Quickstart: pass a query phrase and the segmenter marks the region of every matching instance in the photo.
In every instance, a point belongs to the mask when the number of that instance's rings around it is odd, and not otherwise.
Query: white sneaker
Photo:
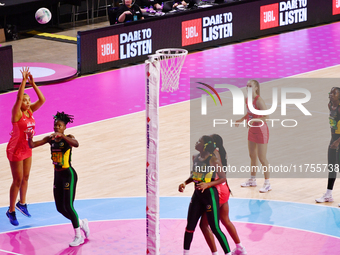
[[[74,247],[74,246],[78,246],[84,243],[84,239],[83,236],[77,237],[76,235],[73,241],[73,242],[70,243],[69,246]]]
[[[232,255],[246,255],[247,253],[244,247],[243,246],[241,247],[237,247],[232,251]]]
[[[89,237],[90,233],[89,224],[88,226],[88,221],[87,219],[83,219],[82,222],[83,223],[81,227],[80,225],[80,227],[83,231],[87,239]]]
[[[241,187],[255,187],[257,186],[256,181],[256,179],[253,179],[251,178],[246,181],[247,182],[241,183]]]
[[[333,195],[326,195],[326,193],[320,198],[314,200],[318,203],[329,202],[333,202],[334,200],[332,196]]]
[[[270,183],[265,184],[267,183],[265,183],[262,188],[259,189],[260,194],[261,193],[265,193],[271,190],[272,190]]]

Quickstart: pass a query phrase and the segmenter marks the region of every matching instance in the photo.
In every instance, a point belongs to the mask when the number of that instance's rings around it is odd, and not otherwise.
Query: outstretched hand
[[[28,75],[28,79],[30,84],[33,85],[34,84],[34,80],[33,76],[29,71]]]
[[[19,71],[22,73],[23,80],[28,80],[30,72],[29,74],[29,67],[23,67],[22,70]]]

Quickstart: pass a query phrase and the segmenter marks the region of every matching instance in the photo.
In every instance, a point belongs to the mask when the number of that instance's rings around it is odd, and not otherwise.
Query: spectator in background
[[[188,4],[186,1],[182,0],[178,0],[174,1],[174,3],[173,8],[177,7],[179,5],[183,5],[185,8]]]
[[[118,16],[118,22],[121,23],[134,21],[144,19],[141,8],[136,4],[131,2],[133,1],[131,0],[123,0],[123,4],[118,8],[118,13],[117,18]]]
[[[155,10],[160,10],[162,9],[162,5],[160,3],[163,1],[159,0],[136,0],[135,3],[136,4],[141,8],[142,12],[146,12],[147,10],[146,8],[152,7]]]

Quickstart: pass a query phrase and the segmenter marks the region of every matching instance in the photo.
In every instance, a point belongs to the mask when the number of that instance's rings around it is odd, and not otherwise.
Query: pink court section
[[[115,221],[90,222],[91,234],[88,240],[82,245],[78,247],[68,247],[68,243],[72,241],[74,233],[71,224],[35,228],[0,234],[0,255],[5,254],[23,254],[27,255],[50,254],[60,255],[79,254],[85,255],[108,254],[141,255],[146,254],[145,220],[118,220]],[[302,255],[311,254],[315,255],[322,254],[340,254],[340,239],[338,238],[310,232],[287,228],[267,225],[235,222],[235,226],[240,234],[242,242],[246,248],[249,255],[278,255],[287,254]],[[187,220],[160,220],[161,246],[161,255],[177,255],[182,254],[184,231]],[[191,247],[191,253],[197,255],[205,255],[210,254],[209,249],[198,226],[197,226]],[[231,249],[235,249],[235,245],[228,234],[227,236]],[[217,242],[219,254],[223,254],[223,252]],[[222,232],[227,233],[224,227],[222,227]]]
[[[190,99],[190,78],[266,78],[273,79],[291,76],[340,64],[340,22],[332,24],[278,35],[248,42],[221,47],[190,54],[186,58],[181,74],[179,90],[173,93],[160,92],[160,106],[182,102]],[[40,86],[48,101],[34,115],[37,122],[36,130],[38,134],[52,132],[52,116],[58,111],[64,111],[75,116],[75,120],[73,124],[77,126],[145,110],[145,68],[143,64],[78,78],[67,82],[46,86]],[[0,94],[0,143],[8,142],[12,126],[10,122],[11,110],[16,98],[16,93]],[[27,93],[32,97],[32,101],[37,100],[34,91],[27,89]],[[325,88],[326,94],[330,88]]]

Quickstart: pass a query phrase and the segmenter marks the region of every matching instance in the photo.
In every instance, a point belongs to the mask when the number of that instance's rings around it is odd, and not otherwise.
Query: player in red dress
[[[256,174],[258,167],[258,158],[262,166],[264,174],[265,180],[263,187],[259,190],[262,194],[271,190],[271,186],[269,182],[269,173],[268,168],[269,164],[266,156],[267,152],[267,148],[269,137],[269,132],[266,120],[269,117],[264,115],[262,116],[253,114],[249,109],[246,97],[246,104],[248,109],[247,114],[240,119],[235,122],[240,123],[246,119],[248,124],[248,148],[251,161],[251,178],[245,182],[241,184],[241,187],[249,187],[256,186]],[[249,80],[247,83],[247,90],[252,87],[252,93],[253,105],[255,109],[260,110],[267,110],[264,100],[260,96],[260,85],[258,81],[254,80]]]
[[[29,71],[28,67],[21,69],[23,79],[18,91],[17,98],[12,110],[12,115],[11,120],[13,127],[11,134],[11,137],[6,150],[11,169],[13,181],[10,190],[10,205],[6,214],[9,219],[11,224],[16,226],[19,225],[16,217],[15,208],[16,208],[26,216],[29,217],[31,216],[27,210],[26,197],[28,182],[32,160],[32,151],[28,145],[26,131],[34,132],[35,126],[35,121],[32,113],[39,109],[45,103],[45,97],[35,83],[33,77]],[[25,87],[27,80],[28,80],[38,97],[38,101],[31,103],[29,95],[24,93]],[[20,190],[20,199],[18,203],[15,203],[19,192]]]

